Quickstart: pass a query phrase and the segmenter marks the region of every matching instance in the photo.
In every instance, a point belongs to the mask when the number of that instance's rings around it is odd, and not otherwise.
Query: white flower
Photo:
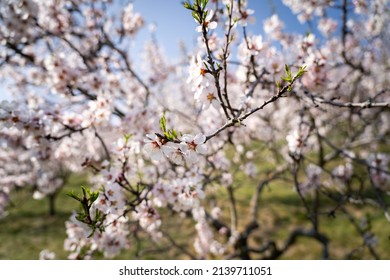
[[[270,17],[271,18],[266,19],[263,26],[265,33],[272,35],[279,34],[284,26],[283,22],[280,21],[279,17],[275,14]]]
[[[322,172],[322,170],[320,167],[313,164],[309,164],[309,165],[306,170],[306,172],[308,179],[312,185],[317,186],[320,184],[320,176]]]
[[[119,214],[117,215],[123,214],[123,210],[125,207],[125,198],[121,187],[118,183],[114,182],[114,183],[111,182],[106,185],[104,189],[104,193],[100,193],[98,198],[94,204],[94,207],[99,210],[106,214],[110,213],[113,214]]]
[[[182,149],[181,145],[179,146],[175,145],[174,147],[172,144],[171,148],[172,147],[171,151],[168,156],[170,160],[172,160],[175,164],[179,165],[183,165],[184,163],[185,158],[185,154]]]
[[[156,240],[159,238],[160,234],[159,229],[161,225],[161,220],[160,216],[155,208],[150,205],[148,205],[144,202],[138,206],[136,212],[133,212],[133,216],[135,220],[138,220],[140,225],[147,233],[151,235],[152,238]]]
[[[318,28],[321,33],[325,36],[330,36],[337,28],[337,21],[334,20],[330,18],[321,18],[318,23]]]
[[[55,259],[55,253],[50,251],[46,249],[44,250],[42,250],[39,255],[39,259],[42,260],[51,260]]]
[[[304,144],[302,137],[297,129],[291,133],[287,135],[286,139],[288,143],[288,147],[290,152],[293,154],[300,154],[300,152]]]
[[[248,23],[253,24],[255,24],[256,20],[255,17],[254,17],[250,15],[254,14],[254,10],[250,9],[246,9],[248,10],[241,11],[241,18],[239,22],[241,26],[247,26]]]
[[[306,169],[306,175],[307,177],[305,182],[298,185],[300,186],[298,186],[300,193],[304,196],[305,196],[313,192],[313,191],[321,186],[321,176],[322,170],[320,167],[313,164],[309,164],[309,165]]]
[[[332,175],[336,177],[341,180],[346,181],[350,179],[352,175],[353,171],[353,167],[351,163],[349,162],[348,162],[344,165],[340,165],[335,168],[332,172]]]
[[[133,4],[129,4],[124,10],[123,17],[123,28],[125,32],[131,35],[133,35],[137,33],[143,25],[144,24],[144,20],[143,19],[139,13],[134,13],[133,10]]]
[[[112,110],[111,105],[109,100],[108,97],[104,96],[98,96],[96,100],[90,101],[88,105],[89,106],[88,110],[83,114],[87,115],[85,116],[90,118],[93,123],[98,124],[106,123],[110,118],[112,113],[111,108]]]
[[[221,215],[222,211],[221,208],[217,207],[213,207],[215,208],[212,208],[211,213],[211,217],[214,219],[219,219]]]
[[[216,91],[214,84],[209,86],[205,85],[207,86],[200,86],[194,95],[195,100],[203,105],[203,109],[208,109],[211,104],[214,108],[218,109],[219,105],[219,103],[215,93]]]
[[[379,153],[375,154],[370,154],[368,157],[368,164],[372,166],[372,168],[370,168],[370,174],[371,178],[376,186],[377,186],[384,190],[388,190],[388,187],[386,183],[388,181],[390,181],[390,176],[388,173],[388,165],[390,160],[390,156],[386,154],[382,153]]]
[[[206,11],[207,15],[204,21],[201,23],[196,20],[195,21],[200,24],[196,29],[197,32],[202,32],[203,30],[203,26],[205,27],[206,31],[206,32],[210,29],[215,29],[217,26],[217,22],[213,21],[211,21],[213,17],[214,13],[211,9],[210,11]]]
[[[196,88],[200,85],[202,85],[206,84],[209,79],[210,75],[208,70],[205,67],[204,62],[199,54],[195,57],[193,57],[190,63],[189,70],[189,76],[187,80],[187,83],[193,82],[194,88]]]
[[[227,187],[232,185],[233,181],[233,177],[231,173],[225,172],[222,174],[221,181],[221,185]]]
[[[264,46],[262,38],[262,36],[260,35],[256,36],[252,36],[248,37],[248,46],[250,53],[250,54],[254,55],[258,55],[261,50],[262,50]]]
[[[188,163],[191,164],[195,163],[197,160],[197,155],[200,154],[204,154],[207,152],[207,148],[205,144],[203,143],[207,140],[206,139],[205,135],[201,134],[197,134],[195,137],[191,135],[187,134],[186,134],[182,136],[182,141],[180,144],[180,148],[183,152],[185,154],[185,158]]]
[[[167,144],[167,140],[155,134],[147,134],[147,139],[144,140],[145,143],[144,150],[150,157],[153,160],[159,161],[160,160],[164,157],[164,153],[167,157],[171,151],[170,147]]]

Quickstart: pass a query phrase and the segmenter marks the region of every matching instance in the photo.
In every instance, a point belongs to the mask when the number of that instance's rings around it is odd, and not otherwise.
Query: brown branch
[[[268,246],[268,248],[270,247],[273,249],[270,255],[266,256],[265,259],[276,259],[283,255],[288,249],[296,243],[298,238],[301,237],[309,237],[314,239],[321,243],[323,248],[322,253],[323,259],[328,259],[329,257],[329,248],[328,244],[329,242],[328,238],[324,235],[317,232],[312,229],[308,230],[297,228],[292,231],[281,249],[278,249],[275,245],[273,246]]]
[[[343,213],[347,216],[348,219],[362,238],[364,243],[368,248],[371,254],[375,259],[379,260],[380,258],[379,256],[371,244],[367,243],[366,240],[365,236],[364,236],[367,231],[364,231],[354,217],[343,207],[341,209]]]
[[[342,38],[342,52],[341,54],[343,59],[345,63],[354,69],[358,70],[359,71],[364,74],[368,74],[367,70],[365,69],[361,63],[357,64],[353,63],[349,57],[348,59],[346,48],[346,43],[347,35],[350,33],[347,26],[348,18],[348,0],[343,0],[343,3],[341,8],[342,10],[342,30],[341,34]]]
[[[212,53],[210,49],[209,42],[207,34],[207,26],[201,22],[202,28],[202,36],[206,47],[206,51],[208,60],[207,61],[211,69],[211,75],[213,76],[215,85],[217,90],[217,94],[222,108],[227,119],[229,120],[231,119],[227,110],[227,108],[222,95],[220,82],[219,84],[219,75],[220,69],[216,69],[214,63],[215,65],[215,62]],[[201,7],[197,7],[200,9],[197,12],[199,13],[199,17],[203,19],[204,12]],[[226,72],[225,75],[226,77]]]
[[[235,197],[234,195],[234,191],[232,186],[228,186],[227,188],[229,200],[230,211],[231,227],[231,231],[233,232],[237,230],[238,224],[238,217]]]
[[[314,103],[318,102],[318,103],[331,105],[336,107],[355,108],[365,109],[370,108],[377,108],[390,109],[390,102],[373,102],[369,100],[362,102],[347,102],[345,103],[332,100],[327,100],[321,97],[316,96],[311,94],[307,92],[305,92],[306,96],[307,94],[313,102]],[[389,91],[389,89],[385,89],[384,91]]]
[[[229,54],[228,53],[229,47],[232,40],[231,39],[231,31],[233,26],[232,21],[232,17],[234,1],[231,1],[229,17],[229,21],[227,33],[225,34],[226,40],[225,47],[223,53],[223,67],[225,72],[224,79],[224,91],[223,95],[226,101],[228,109],[229,109],[232,116],[234,115],[234,112],[232,106],[231,106],[228,94],[228,85],[227,81],[228,71],[227,66],[228,68],[227,62]]]
[[[283,96],[293,84],[296,80],[295,76],[292,81],[281,89],[280,89],[278,93],[274,95],[267,100],[263,102],[263,104],[251,110],[242,116],[238,118],[234,118],[227,121],[223,126],[219,128],[214,132],[206,136],[206,142],[220,133],[229,127],[236,125],[234,124],[239,124],[244,120],[250,116],[258,111],[263,109],[269,104],[274,102]]]
[[[97,137],[101,144],[103,148],[106,155],[108,161],[112,160],[111,159],[110,153],[105,142],[101,136],[98,132],[96,128],[97,127],[93,127],[93,128],[95,132],[95,136]]]
[[[163,231],[161,231],[162,233],[174,247],[178,249],[183,253],[189,257],[193,260],[197,260],[198,258],[191,253],[181,245],[180,245],[167,233]]]

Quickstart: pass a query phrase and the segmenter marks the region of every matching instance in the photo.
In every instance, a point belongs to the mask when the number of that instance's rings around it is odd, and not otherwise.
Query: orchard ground
[[[0,259],[37,259],[41,250],[46,249],[55,252],[57,259],[66,259],[68,254],[63,248],[63,243],[66,236],[64,224],[71,214],[72,210],[77,208],[77,203],[65,194],[73,190],[79,193],[80,185],[86,184],[84,177],[79,175],[72,175],[66,186],[60,192],[56,200],[56,215],[52,216],[48,215],[48,199],[38,200],[31,199],[31,194],[27,188],[18,190],[13,197],[13,206],[9,210],[9,215],[0,222]],[[254,238],[259,242],[269,236],[281,242],[285,241],[291,229],[298,225],[307,226],[307,219],[298,197],[292,188],[282,183],[272,183],[263,190],[260,209],[260,229]],[[362,239],[351,224],[347,222],[347,217],[340,215],[335,218],[325,215],[321,216],[323,233],[332,237],[329,250],[331,259],[372,259],[367,248],[361,249]],[[175,248],[162,245],[158,247],[145,236],[139,236],[139,243],[133,243],[129,250],[124,251],[114,259],[184,259],[188,258]],[[376,249],[382,258],[390,260],[390,227],[388,223],[384,223],[383,214],[368,206],[362,206],[361,212],[354,212],[355,217],[364,218],[363,213],[370,213],[372,231],[377,234],[378,242]],[[286,259],[321,259],[321,245],[312,239],[301,238],[281,258]],[[255,186],[255,181],[251,182],[243,176],[237,182],[237,204],[242,207],[243,212],[247,210],[253,191],[250,186]],[[185,220],[171,219],[166,219],[163,228],[176,227],[176,236],[172,236],[178,244],[185,244],[192,235],[193,227],[184,224],[176,223]],[[186,247],[192,251],[192,245]],[[323,204],[329,203],[323,200]]]

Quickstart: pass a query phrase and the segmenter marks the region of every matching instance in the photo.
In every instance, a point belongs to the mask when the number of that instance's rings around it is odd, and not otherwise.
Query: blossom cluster
[[[205,154],[207,150],[205,144],[206,137],[201,134],[197,134],[196,136],[185,134],[181,137],[180,142],[175,143],[168,140],[165,137],[158,134],[148,134],[145,140],[145,144],[144,149],[146,153],[150,156],[152,160],[159,161],[165,157],[172,161],[174,163],[179,165],[183,165],[185,163],[191,165],[197,162],[199,153],[201,155]]]
[[[261,197],[264,188],[280,187],[297,190],[309,220],[304,221],[317,241],[326,240],[313,215],[343,213],[356,206],[351,202],[359,202],[359,213],[364,211],[362,204],[374,201],[367,194],[373,188],[378,197],[375,203],[386,215],[387,211],[382,198],[389,193],[389,156],[386,150],[389,144],[388,75],[389,70],[388,25],[390,20],[387,0],[345,1],[351,4],[343,7],[341,1],[319,0],[283,1],[302,22],[310,21],[312,30],[305,35],[288,32],[282,15],[274,14],[263,20],[257,19],[264,32],[260,34],[247,28],[254,22],[254,12],[247,1],[225,0],[196,0],[184,4],[197,24],[195,46],[188,52],[185,45],[179,64],[165,57],[152,27],[151,40],[144,45],[141,55],[132,53],[136,36],[148,22],[137,10],[137,2],[125,5],[119,0],[105,1],[86,0],[70,1],[6,0],[0,2],[0,72],[13,101],[0,101],[0,218],[12,214],[10,202],[16,189],[25,188],[38,200],[58,194],[74,172],[87,181],[81,195],[70,195],[83,205],[81,212],[74,213],[66,223],[65,247],[71,259],[93,258],[98,252],[109,259],[130,248],[137,250],[133,242],[148,240],[179,251],[190,258],[271,258],[281,256],[287,249],[280,247],[275,218],[260,216],[268,196]],[[177,228],[169,225],[185,224],[189,236],[182,245],[169,235]],[[366,247],[377,243],[370,230],[362,227],[358,229]],[[40,253],[40,259],[54,259],[52,252],[45,250]],[[343,17],[334,17],[328,9],[336,9]],[[326,208],[319,204],[324,195],[329,203]],[[312,193],[321,198],[309,205]]]

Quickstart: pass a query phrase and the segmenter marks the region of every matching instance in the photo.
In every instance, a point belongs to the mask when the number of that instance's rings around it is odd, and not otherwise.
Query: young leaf
[[[183,3],[184,7],[184,8],[192,10],[192,7],[190,3],[189,2],[185,2]]]
[[[80,202],[81,202],[81,200],[77,195],[73,193],[73,190],[72,192],[65,194],[68,196]]]
[[[166,130],[166,122],[165,113],[160,119],[160,127],[161,129],[165,134]]]
[[[289,67],[286,63],[285,65],[285,72],[287,75],[290,71]]]
[[[279,92],[281,89],[281,82],[280,81],[276,81],[276,85],[278,89]]]
[[[125,141],[126,145],[130,139],[133,135],[131,134],[124,134]]]
[[[192,14],[193,18],[197,21],[196,22],[200,23],[201,21],[197,12],[193,11]]]
[[[299,69],[296,75],[294,76],[297,78],[298,78],[302,77],[305,72],[308,72],[304,69],[306,69],[306,66],[302,66],[300,67],[299,68]]]

